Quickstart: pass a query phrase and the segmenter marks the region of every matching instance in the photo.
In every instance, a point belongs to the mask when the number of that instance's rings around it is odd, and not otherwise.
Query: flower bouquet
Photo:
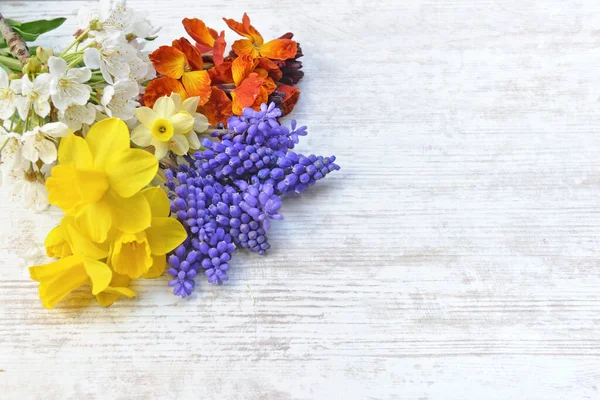
[[[134,298],[131,279],[160,277],[167,271],[174,294],[185,298],[193,293],[199,273],[205,275],[210,284],[227,282],[232,255],[238,247],[264,255],[270,247],[267,235],[271,220],[281,220],[282,197],[301,192],[339,167],[333,157],[299,154],[292,150],[307,130],[292,120],[288,126],[279,119],[292,111],[301,94],[295,85],[303,78],[300,47],[290,32],[266,42],[245,13],[241,22],[224,18],[226,25],[241,36],[226,53],[225,33],[207,27],[202,20],[184,18],[182,23],[190,38],[179,38],[152,51],[146,49],[159,32],[145,14],[129,8],[123,0],[101,2],[98,10],[82,9],[78,12],[79,27],[72,44],[62,51],[27,46],[27,42],[63,24],[64,18],[22,23],[0,17],[0,136],[2,184],[9,187],[13,196],[38,212],[55,205],[65,212],[61,222],[48,235],[44,243],[47,255],[56,261],[30,267],[31,278],[39,283],[39,291],[44,307],[52,308],[75,288],[88,284],[100,304],[108,307],[121,297]]]

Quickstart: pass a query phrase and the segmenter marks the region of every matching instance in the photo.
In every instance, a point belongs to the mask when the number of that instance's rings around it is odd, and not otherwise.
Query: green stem
[[[0,62],[9,68],[13,70],[20,71],[22,67],[20,62],[17,60],[11,57],[4,56],[0,56]]]
[[[75,39],[76,40],[70,44],[60,55],[61,58],[72,48],[76,45],[82,42],[90,31],[91,31],[91,28],[89,28],[87,29]]]

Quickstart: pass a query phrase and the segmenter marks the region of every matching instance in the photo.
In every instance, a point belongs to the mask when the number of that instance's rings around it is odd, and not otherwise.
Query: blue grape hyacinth
[[[171,204],[171,212],[183,225],[188,233],[188,239],[168,255],[170,282],[174,294],[183,297],[191,295],[196,285],[196,278],[203,272],[209,283],[221,285],[227,279],[233,252],[239,247],[264,255],[270,247],[267,235],[272,220],[282,220],[283,216],[279,212],[282,206],[281,196],[295,192],[300,193],[333,171],[341,169],[335,162],[335,157],[307,156],[290,151],[307,132],[305,126],[298,127],[294,120],[291,124],[291,129],[279,124],[277,118],[281,116],[281,112],[272,102],[269,106],[263,103],[258,111],[248,108],[243,110],[243,115],[230,117],[226,130],[217,131],[211,136],[219,141],[207,139],[202,140],[203,149],[184,157],[185,161],[166,169],[164,174]]]

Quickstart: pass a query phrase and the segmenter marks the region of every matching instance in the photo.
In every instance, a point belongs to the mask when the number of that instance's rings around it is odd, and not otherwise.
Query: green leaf
[[[66,18],[56,18],[51,20],[40,20],[22,23],[18,26],[19,30],[31,34],[40,35],[56,29],[62,25],[66,20]]]
[[[36,40],[38,38],[39,34],[34,34],[22,31],[20,28],[14,26],[12,27],[15,32],[21,36],[21,38],[27,42],[31,42]]]
[[[158,35],[154,36],[146,37],[145,40],[147,41],[152,41],[156,39],[157,37],[158,39]]]
[[[13,27],[21,25],[21,23],[15,20],[9,19],[5,19],[5,20],[9,25]]]
[[[10,68],[6,67],[4,64],[0,63],[0,68],[1,68],[7,72],[7,74],[9,74],[13,72]]]

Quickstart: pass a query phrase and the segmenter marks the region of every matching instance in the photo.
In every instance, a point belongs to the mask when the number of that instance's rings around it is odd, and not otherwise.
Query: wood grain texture
[[[156,46],[185,34],[178,20],[196,16],[221,29],[220,16],[239,17],[246,10],[266,38],[292,30],[303,46],[306,77],[294,117],[310,127],[300,151],[336,154],[343,168],[300,197],[288,199],[284,205],[285,221],[274,224],[271,254],[261,257],[241,252],[235,255],[231,282],[220,288],[201,283],[198,295],[184,301],[170,295],[165,278],[137,283],[138,298],[106,308],[97,307],[87,293],[77,293],[51,312],[43,309],[20,257],[32,246],[40,246],[47,231],[58,221],[59,212],[32,216],[4,196],[0,204],[0,391],[2,398],[77,399],[217,398],[222,399],[518,399],[600,399],[600,250],[598,245],[600,173],[600,3],[594,0],[501,1],[356,0],[184,1],[130,1],[164,27]],[[90,1],[1,1],[0,10],[7,18],[58,17]],[[42,45],[64,46],[76,23],[71,19],[59,30],[42,39]]]

